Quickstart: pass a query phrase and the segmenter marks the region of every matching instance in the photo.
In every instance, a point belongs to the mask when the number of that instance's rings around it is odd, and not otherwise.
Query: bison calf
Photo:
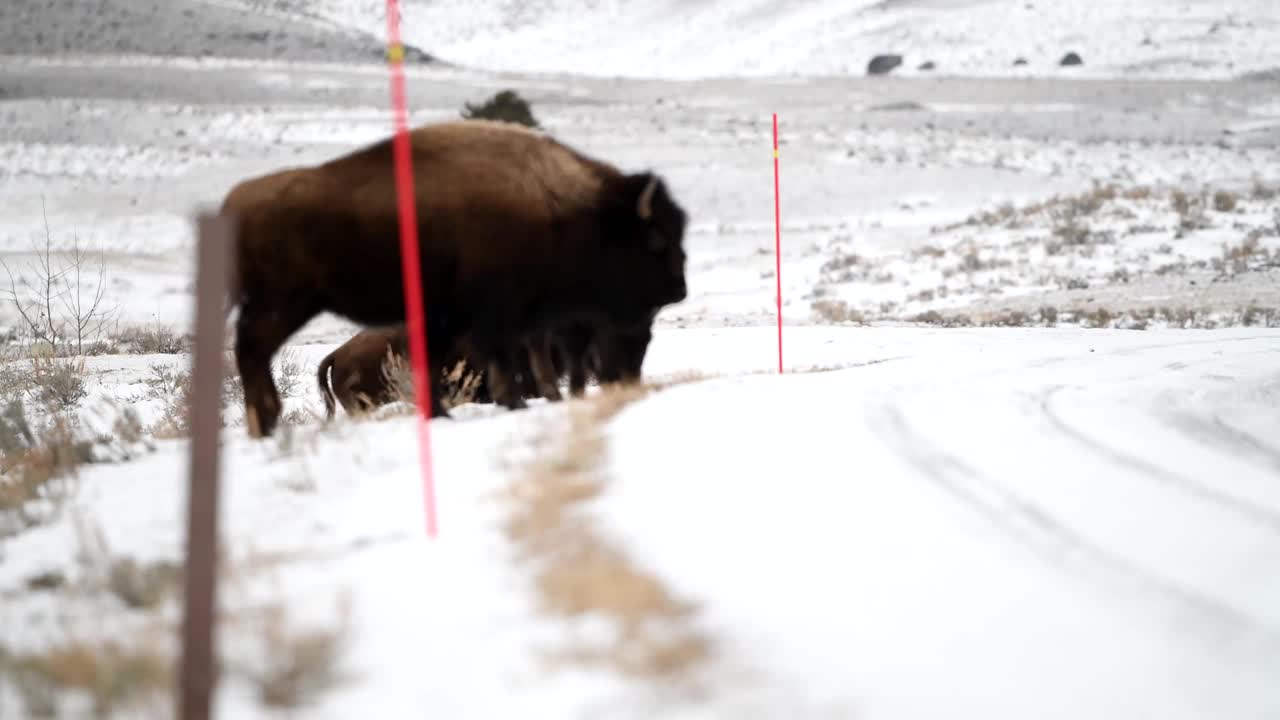
[[[348,414],[368,411],[399,399],[399,392],[392,381],[392,363],[403,363],[407,367],[409,357],[406,328],[402,325],[388,328],[370,328],[361,331],[323,358],[317,369],[317,381],[328,419],[333,419],[335,412],[335,399]],[[466,358],[456,358],[443,363],[443,376],[438,384],[445,394],[441,403],[447,407],[469,402],[489,402],[484,374],[470,366]]]

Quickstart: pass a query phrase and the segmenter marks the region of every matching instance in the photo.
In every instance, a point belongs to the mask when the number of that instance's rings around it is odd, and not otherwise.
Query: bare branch
[[[2,290],[14,304],[23,324],[34,340],[47,343],[56,355],[60,354],[60,343],[74,343],[75,353],[83,356],[85,341],[97,339],[119,311],[118,306],[105,307],[107,292],[105,251],[99,248],[96,286],[89,297],[85,298],[86,264],[92,261],[91,252],[81,244],[78,233],[73,232],[68,262],[55,262],[52,250],[53,242],[45,205],[42,197],[42,218],[45,232],[43,247],[33,237],[32,246],[35,261],[31,263],[26,274],[15,274],[8,264],[0,259],[0,264],[9,280],[9,289]]]
[[[21,318],[24,323],[30,331],[34,339],[49,342],[36,318],[32,318],[28,313],[28,309],[18,297],[17,286],[14,280],[13,275],[7,264],[0,260],[0,266],[3,266],[10,279],[10,290],[8,291]]]
[[[53,294],[52,290],[55,279],[51,272],[51,232],[49,228],[43,195],[41,201],[45,235],[44,253],[42,257],[42,261],[44,272],[44,298],[43,307],[52,353],[56,356],[57,352],[56,339],[59,333],[54,325],[53,312]]]

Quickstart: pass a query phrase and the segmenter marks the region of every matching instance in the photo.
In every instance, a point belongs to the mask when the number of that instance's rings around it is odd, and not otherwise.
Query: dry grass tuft
[[[861,325],[866,324],[866,317],[861,311],[851,308],[846,301],[838,300],[819,299],[811,304],[811,309],[815,317],[823,322],[840,324],[845,323],[855,323]]]
[[[325,692],[345,682],[349,677],[340,667],[340,661],[347,648],[350,625],[350,598],[344,594],[339,598],[338,623],[332,627],[298,628],[291,626],[284,606],[272,606],[263,611],[260,618],[261,664],[247,673],[265,706],[280,708],[296,708],[310,705]]]
[[[392,398],[395,402],[404,403],[411,406],[416,404],[416,391],[411,364],[408,358],[396,354],[389,348],[381,366],[380,371]]]
[[[108,575],[108,585],[111,592],[130,609],[150,609],[158,607],[163,601],[172,596],[180,589],[182,580],[182,566],[168,561],[155,561],[147,563],[140,563],[131,558],[118,558],[111,563]]]
[[[67,693],[88,695],[94,718],[108,718],[127,708],[148,710],[148,716],[167,716],[177,661],[156,644],[129,646],[117,640],[90,641],[81,639],[71,639],[40,651],[6,658],[0,666],[5,671],[18,694],[28,717],[56,717],[59,713],[59,698]]]
[[[84,357],[74,358],[42,357],[34,354],[31,358],[31,378],[33,393],[38,400],[49,407],[61,410],[69,410],[77,406],[88,394],[85,384],[85,361]]]
[[[849,271],[850,269],[863,263],[864,261],[862,257],[856,254],[840,254],[824,263],[821,267],[822,274],[840,274]]]
[[[24,584],[27,589],[31,591],[53,591],[63,587],[66,583],[66,578],[61,572],[55,571],[44,571],[36,574],[27,578]]]
[[[369,410],[353,413],[356,418],[381,418],[409,415],[416,413],[416,401],[415,386],[410,358],[396,354],[389,349],[379,370],[391,401],[379,408],[369,397],[361,397]],[[442,370],[442,404],[449,409],[475,401],[480,394],[486,376],[477,371],[464,360],[456,360],[453,365]]]
[[[284,348],[275,359],[276,366],[275,383],[282,398],[294,397],[303,386],[305,381],[309,379],[307,370],[299,359],[296,351],[291,348]]]
[[[192,384],[191,371],[179,369],[177,365],[171,366],[152,364],[151,375],[144,381],[147,386],[146,396],[151,399],[160,400],[164,403],[161,416],[150,427],[150,434],[157,439],[169,439],[184,438],[189,435],[189,430]]]
[[[166,560],[140,562],[132,558],[119,556],[114,553],[99,525],[89,516],[76,512],[72,516],[77,546],[76,558],[84,573],[78,583],[78,590],[87,593],[108,593],[118,599],[129,610],[156,610],[165,600],[178,594],[181,587],[183,568],[181,564]]]
[[[149,428],[150,435],[157,439],[188,438],[191,409],[192,375],[189,369],[180,369],[178,365],[152,364],[151,376],[144,380],[147,390],[145,397],[163,401],[162,415]],[[234,357],[228,352],[224,357],[224,368],[221,393],[219,397],[224,426],[228,419],[228,407],[243,405],[243,387],[238,373],[234,371]],[[297,387],[300,367],[295,364],[293,386]],[[303,421],[303,417],[295,416],[292,421]]]
[[[705,659],[709,648],[704,638],[692,633],[663,633],[650,626],[658,622],[670,622],[690,617],[697,611],[696,606],[676,599],[656,576],[638,569],[631,560],[616,549],[599,544],[587,544],[566,550],[559,562],[549,565],[537,578],[539,593],[546,608],[565,617],[602,612],[616,623],[619,635],[613,648],[578,648],[567,655],[581,662],[611,665],[626,675],[642,677],[665,677],[676,676]]]
[[[78,466],[91,460],[92,444],[77,439],[66,420],[58,416],[49,428],[38,434],[32,430],[19,401],[11,401],[0,424],[0,440],[5,447],[0,460],[0,538],[36,525],[55,516],[71,492]]]
[[[1239,245],[1229,246],[1224,245],[1221,257],[1213,259],[1212,264],[1216,271],[1233,275],[1241,274],[1270,263],[1271,257],[1269,252],[1260,245],[1261,233],[1252,231]]]
[[[1241,317],[1241,324],[1245,326],[1276,327],[1280,327],[1280,309],[1274,308],[1266,308],[1255,305],[1250,305],[1240,311]]]
[[[1156,306],[1140,308],[1116,309],[1104,307],[1068,307],[1060,309],[1050,306],[1043,306],[1034,313],[1011,310],[980,316],[957,316],[927,315],[925,323],[943,326],[965,326],[966,319],[975,327],[1032,326],[1053,327],[1060,322],[1085,328],[1103,328],[1145,330],[1159,323],[1175,329],[1210,329],[1242,326],[1265,327],[1280,327],[1280,309],[1253,304],[1234,308],[1196,308],[1184,306]]]
[[[613,641],[597,647],[576,646],[557,656],[579,663],[607,666],[625,675],[658,680],[681,681],[711,654],[710,641],[689,625],[697,607],[676,597],[657,576],[636,565],[623,551],[607,541],[577,509],[582,502],[598,496],[604,488],[603,464],[609,450],[602,426],[624,408],[656,389],[653,385],[633,384],[601,389],[599,393],[572,402],[568,410],[569,427],[546,430],[536,441],[542,452],[524,466],[521,478],[508,489],[511,511],[506,528],[507,535],[537,565],[535,582],[542,610],[566,618],[592,613],[605,617],[616,630]],[[696,378],[667,381],[666,387]]]
[[[87,376],[84,357],[62,357],[55,355],[48,346],[34,345],[26,349],[25,355],[20,359],[11,359],[0,365],[0,392],[6,397],[24,396],[55,412],[67,411],[76,407],[88,394],[85,382]]]
[[[1219,190],[1213,194],[1213,207],[1215,211],[1224,213],[1233,212],[1236,208],[1238,204],[1238,198],[1234,193],[1223,190]]]
[[[971,327],[974,323],[971,317],[965,314],[957,313],[943,314],[936,310],[929,310],[907,318],[909,322],[946,327]]]
[[[1213,227],[1206,214],[1206,209],[1209,203],[1207,196],[1194,196],[1183,191],[1179,190],[1171,193],[1171,203],[1178,216],[1178,228],[1175,234],[1176,238],[1184,237],[1187,232]]]
[[[280,421],[281,425],[297,426],[309,425],[319,420],[320,416],[313,410],[306,408],[294,408],[282,414]]]
[[[1080,320],[1082,325],[1087,328],[1111,328],[1117,319],[1117,315],[1106,308],[1097,308],[1090,311],[1087,311],[1080,314]]]
[[[644,385],[653,391],[660,391],[681,385],[705,381],[723,376],[718,374],[710,374],[695,370],[688,370],[657,377],[653,377],[646,380]]]
[[[171,328],[157,324],[151,327],[129,327],[113,334],[110,339],[131,354],[181,354],[190,351],[190,343]]]
[[[1253,200],[1258,201],[1268,201],[1276,199],[1280,194],[1280,187],[1267,185],[1259,181],[1255,181],[1250,195]]]

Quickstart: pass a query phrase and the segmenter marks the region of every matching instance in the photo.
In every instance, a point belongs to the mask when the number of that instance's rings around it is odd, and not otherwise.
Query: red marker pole
[[[778,340],[778,373],[783,374],[783,337],[781,266],[780,235],[780,202],[779,179],[778,126],[777,114],[773,113],[773,160],[775,187],[775,251],[776,267],[775,271],[776,287],[777,320]]]
[[[404,291],[406,302],[406,322],[418,415],[419,452],[424,484],[426,524],[428,536],[434,539],[437,533],[430,430],[431,387],[428,378],[428,366],[415,193],[407,121],[406,97],[403,64],[404,51],[401,43],[398,0],[387,0],[388,50],[394,123],[393,157],[398,204]]]

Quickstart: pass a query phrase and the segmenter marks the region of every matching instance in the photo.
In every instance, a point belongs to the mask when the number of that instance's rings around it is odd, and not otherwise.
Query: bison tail
[[[317,373],[317,377],[318,385],[326,411],[326,419],[331,421],[334,416],[335,412],[335,400],[330,385],[329,378],[330,370],[334,364],[335,350],[327,355],[320,363]]]
[[[242,227],[241,217],[225,205],[219,212],[229,221],[231,228],[232,246],[229,250],[229,255],[226,267],[224,307],[224,322],[229,318],[232,312],[240,306],[242,299],[242,282],[238,251],[240,246],[239,237]]]

